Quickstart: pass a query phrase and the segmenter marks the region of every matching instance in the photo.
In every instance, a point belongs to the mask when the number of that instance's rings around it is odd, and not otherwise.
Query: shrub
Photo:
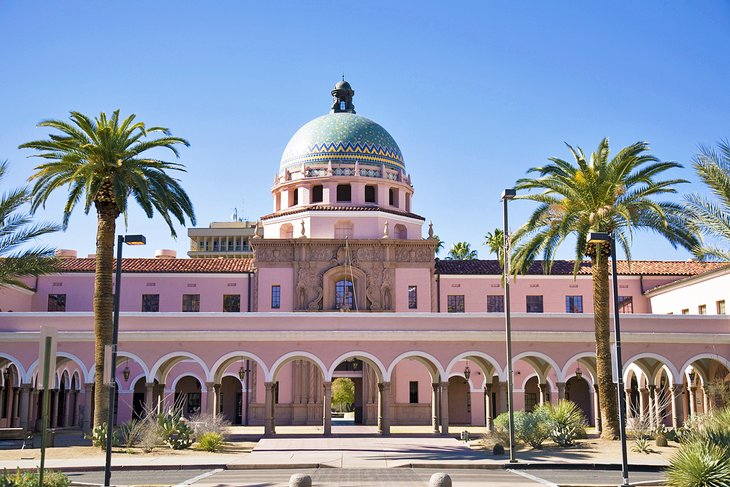
[[[660,433],[658,434],[657,434],[655,438],[655,442],[656,446],[661,447],[667,447],[668,445],[668,440],[666,434]]]
[[[39,472],[20,472],[18,469],[15,474],[8,475],[7,471],[3,470],[2,476],[0,476],[0,486],[5,487],[38,487],[39,483]],[[55,472],[51,470],[44,470],[43,487],[66,487],[70,485],[71,481],[67,476],[60,472]]]
[[[551,432],[549,422],[549,409],[545,406],[540,406],[530,413],[522,412],[516,413],[514,417],[515,421],[515,435],[521,441],[528,444],[533,448],[541,448],[544,441],[551,437]]]
[[[215,452],[220,451],[223,444],[223,438],[221,434],[213,432],[208,432],[202,434],[198,439],[199,446],[202,450],[210,452]]]
[[[581,411],[575,403],[567,400],[561,400],[555,405],[548,403],[541,407],[547,410],[550,438],[557,444],[563,447],[573,445],[577,439],[585,434],[585,420]]]
[[[225,440],[228,428],[231,426],[231,422],[221,415],[214,416],[206,413],[199,413],[190,417],[189,424],[194,429],[194,437],[199,441],[202,436],[207,433],[215,433],[221,436],[222,440]]]
[[[103,424],[94,427],[91,435],[92,445],[101,449],[104,450],[106,449],[107,432],[107,423],[101,423]],[[112,444],[115,444],[117,441],[117,432],[113,430],[112,435]]]
[[[655,451],[651,448],[650,443],[650,439],[646,437],[637,437],[633,442],[632,451],[645,454],[655,453]]]
[[[164,440],[161,428],[156,421],[146,421],[142,423],[143,427],[137,445],[146,453],[153,451],[155,447],[163,443]]]
[[[158,424],[160,428],[162,437],[164,442],[173,449],[177,450],[189,448],[193,442],[193,430],[182,417],[180,410],[174,411],[158,415]]]
[[[127,448],[131,448],[137,445],[144,430],[145,424],[137,419],[133,419],[120,425],[117,430],[117,434],[119,438],[120,444]]]
[[[505,454],[505,449],[503,445],[499,443],[496,443],[492,449],[493,455],[498,456],[500,456]]]
[[[667,472],[667,478],[669,485],[677,487],[720,487],[730,485],[730,452],[727,447],[700,441],[695,441],[681,446],[677,453],[670,459],[670,466]]]
[[[670,485],[680,487],[710,487],[730,485],[730,409],[724,409],[708,415],[688,421],[681,431],[681,444],[677,452],[670,460],[667,476]]]

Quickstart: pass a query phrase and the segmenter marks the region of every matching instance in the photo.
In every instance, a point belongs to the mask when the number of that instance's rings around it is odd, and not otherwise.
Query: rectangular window
[[[392,206],[398,206],[398,190],[394,188],[390,188],[389,191],[389,205]]]
[[[337,202],[347,202],[351,201],[351,185],[347,184],[342,184],[337,186]]]
[[[565,296],[566,308],[566,313],[583,313],[583,307],[582,296]]]
[[[634,312],[633,307],[633,296],[619,296],[619,313],[630,314]]]
[[[159,294],[142,294],[142,307],[141,312],[159,312]]]
[[[707,306],[704,304],[698,306],[698,313],[701,315],[706,315],[707,313]]]
[[[200,294],[183,294],[182,299],[182,312],[200,312]]]
[[[412,404],[416,404],[419,402],[418,389],[418,382],[416,381],[410,381],[409,384],[409,403]]]
[[[292,200],[292,205],[290,206],[294,206],[298,205],[299,201],[298,198],[299,194],[299,190],[300,189],[297,188],[293,189]]]
[[[716,307],[717,313],[718,315],[722,315],[726,314],[725,305],[725,300],[721,300],[716,302]]]
[[[371,185],[366,185],[365,188],[365,202],[370,203],[376,203],[376,187]]]
[[[274,403],[277,404],[279,403],[279,381],[276,381],[273,392],[274,392]]]
[[[465,312],[464,299],[464,295],[447,295],[447,311],[450,313],[461,313]]]
[[[239,293],[234,295],[223,295],[223,312],[240,312],[240,297]]]
[[[688,315],[689,313],[689,309],[682,309],[681,312],[682,315]]]
[[[311,202],[314,203],[319,203],[323,201],[323,186],[321,185],[316,185],[312,187],[311,196]]]
[[[526,313],[543,313],[543,295],[527,295],[526,298]]]
[[[411,309],[417,309],[417,286],[408,286],[408,308]]]
[[[66,294],[48,294],[48,306],[47,310],[50,312],[66,312]]]
[[[271,309],[279,309],[281,301],[281,292],[280,285],[272,285],[271,290]]]
[[[492,312],[494,313],[499,312],[504,312],[504,295],[487,295],[487,312]]]

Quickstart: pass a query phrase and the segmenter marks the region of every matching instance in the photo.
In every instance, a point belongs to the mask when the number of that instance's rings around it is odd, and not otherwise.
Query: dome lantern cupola
[[[350,84],[344,80],[344,75],[342,80],[336,84],[334,89],[331,92],[334,99],[331,109],[331,113],[343,113],[343,112],[356,114],[352,100],[355,93]]]

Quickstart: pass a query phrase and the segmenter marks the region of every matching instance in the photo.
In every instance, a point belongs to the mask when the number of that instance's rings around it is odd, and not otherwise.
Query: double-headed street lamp
[[[504,190],[502,195],[503,209],[503,235],[504,233],[503,256],[504,288],[505,290],[504,301],[504,305],[506,332],[506,347],[508,372],[507,376],[508,382],[508,405],[510,444],[510,463],[516,463],[515,454],[515,440],[514,417],[513,392],[514,387],[513,380],[513,372],[511,338],[510,297],[509,290],[509,258],[510,253],[509,246],[508,202],[516,197],[516,190],[512,188]]]
[[[617,373],[619,410],[619,420],[620,436],[622,455],[622,471],[623,485],[628,487],[629,483],[627,456],[626,434],[625,429],[626,407],[623,380],[623,366],[621,348],[619,309],[618,280],[616,258],[616,246],[615,233],[599,232],[591,232],[588,239],[588,243],[595,244],[606,244],[610,245],[612,265],[612,275],[613,295],[614,329],[616,352]]]
[[[104,486],[110,486],[112,444],[115,402],[116,380],[116,365],[119,322],[121,285],[122,262],[122,244],[133,245],[146,245],[146,239],[144,235],[118,235],[117,240],[116,275],[114,299],[113,304],[113,332],[111,348],[111,358],[108,364],[104,365],[109,367],[111,378],[109,388],[109,406],[106,437],[106,452]]]

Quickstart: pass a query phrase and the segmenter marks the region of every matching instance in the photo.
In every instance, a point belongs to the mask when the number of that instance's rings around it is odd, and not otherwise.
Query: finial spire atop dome
[[[331,109],[331,113],[340,113],[344,112],[356,114],[352,99],[355,93],[350,84],[344,80],[344,73],[342,79],[342,80],[337,83],[331,93],[334,99]]]

